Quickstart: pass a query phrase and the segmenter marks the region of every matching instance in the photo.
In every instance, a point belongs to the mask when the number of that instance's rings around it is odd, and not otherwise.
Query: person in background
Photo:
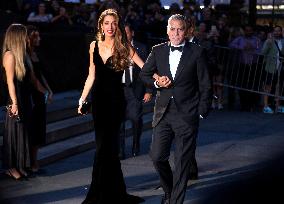
[[[50,14],[46,13],[46,7],[45,3],[41,3],[38,5],[38,9],[37,12],[31,12],[29,16],[28,17],[27,22],[31,22],[44,23],[50,23],[52,19],[52,14]]]
[[[31,171],[36,174],[39,170],[39,165],[37,160],[37,156],[39,147],[45,144],[46,136],[46,96],[35,88],[33,88],[32,91],[33,108],[32,109],[32,123],[33,129],[31,133]],[[48,92],[48,101],[50,102],[52,101],[53,93],[49,85],[48,84],[46,79],[43,74],[43,65],[37,53],[37,49],[40,45],[40,35],[38,30],[35,26],[29,25],[27,27],[27,31],[29,40],[27,52],[29,55],[35,76],[38,79],[42,86],[46,88]]]
[[[142,132],[143,122],[142,118],[143,114],[143,102],[146,103],[150,101],[152,97],[152,89],[146,88],[143,83],[139,77],[140,69],[137,65],[132,66],[132,64],[128,69],[124,70],[124,75],[123,73],[122,81],[124,85],[124,93],[126,101],[127,106],[126,107],[126,114],[125,119],[131,120],[133,133],[132,157],[138,156],[140,151],[140,139]],[[146,60],[146,54],[147,50],[145,45],[132,39],[134,36],[134,31],[131,24],[125,23],[125,30],[129,44],[131,44],[137,53],[142,59],[143,61]],[[120,158],[124,160],[125,154],[125,139],[126,135],[125,128],[125,122],[122,126],[123,129],[121,137],[121,141]]]
[[[264,85],[264,89],[267,93],[271,93],[272,89],[272,86],[277,86],[276,84],[278,83],[277,91],[281,90],[283,88],[284,72],[283,67],[284,45],[284,39],[282,33],[282,27],[280,26],[275,26],[273,30],[273,37],[269,37],[265,42],[262,48],[261,52],[264,56],[265,64]],[[269,97],[268,95],[264,95],[264,105],[263,112],[266,113],[275,113],[269,105]],[[281,106],[279,98],[276,98],[276,107],[275,112],[284,113],[284,107],[282,106]],[[278,94],[280,93],[275,93]]]
[[[254,35],[254,30],[253,26],[249,25],[244,25],[244,36],[240,36],[234,39],[229,45],[229,47],[236,49],[236,50],[240,56],[240,62],[238,67],[236,67],[237,71],[237,75],[235,76],[237,81],[237,86],[246,90],[239,90],[239,94],[241,109],[241,111],[254,111],[257,107],[258,101],[259,103],[259,98],[258,94],[247,91],[255,89],[256,83],[253,81],[258,81],[260,76],[256,75],[257,67],[257,55],[256,55],[259,51],[260,40]]]
[[[65,8],[61,6],[59,9],[59,11],[58,15],[54,16],[51,21],[54,25],[62,26],[66,26],[74,24],[73,23]]]
[[[3,143],[3,168],[6,169],[6,174],[11,177],[18,180],[19,179],[28,176],[28,172],[31,167],[30,148],[30,137],[32,129],[31,122],[32,103],[31,98],[31,91],[34,85],[41,93],[46,93],[46,89],[44,89],[34,75],[31,65],[27,60],[26,47],[28,40],[27,31],[26,27],[21,24],[13,24],[8,27],[5,35],[2,52],[3,52],[2,56],[3,66],[5,70],[5,79],[8,86],[9,100],[8,99],[7,111],[4,130]]]

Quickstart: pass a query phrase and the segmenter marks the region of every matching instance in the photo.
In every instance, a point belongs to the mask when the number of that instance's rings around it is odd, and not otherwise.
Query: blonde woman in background
[[[31,110],[32,106],[31,95],[31,90],[32,86],[36,86],[41,92],[45,93],[46,90],[41,86],[35,77],[31,68],[28,64],[26,52],[26,45],[28,39],[26,27],[20,24],[11,24],[6,32],[3,45],[3,52],[2,59],[5,72],[5,78],[8,88],[9,97],[7,105],[7,111],[5,123],[5,127],[3,141],[3,166],[6,170],[7,175],[15,179],[19,179],[28,176],[28,170],[31,168],[30,159],[29,135],[32,130],[30,125],[31,119]]]

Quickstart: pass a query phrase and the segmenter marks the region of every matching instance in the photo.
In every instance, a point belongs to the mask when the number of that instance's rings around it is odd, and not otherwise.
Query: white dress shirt
[[[171,51],[170,49],[169,57],[169,61],[171,74],[173,79],[174,79],[176,74],[177,68],[179,64],[182,53],[183,52],[177,51],[179,50]],[[171,46],[176,47],[184,46],[185,44],[185,42],[177,46],[175,46],[171,45]]]
[[[130,77],[130,81],[133,82],[133,65],[130,65],[128,69],[129,69]],[[122,83],[125,83],[125,70],[122,77]],[[130,63],[133,64],[133,62]]]
[[[129,69],[130,77],[130,81],[132,84],[133,80],[133,64],[134,64],[133,60],[131,60],[131,64],[128,69]],[[125,70],[122,77],[122,83],[125,83]],[[131,44],[134,48],[134,46],[133,41],[132,39]]]
[[[177,50],[173,51],[170,50],[169,57],[170,70],[173,80],[175,77],[175,73],[176,75],[177,68],[179,64],[180,59],[182,54],[183,53]],[[177,46],[176,46],[171,45],[174,47],[178,47],[186,45],[184,41],[183,43]],[[160,88],[157,83],[157,80],[156,82],[155,80],[154,85],[156,88]]]

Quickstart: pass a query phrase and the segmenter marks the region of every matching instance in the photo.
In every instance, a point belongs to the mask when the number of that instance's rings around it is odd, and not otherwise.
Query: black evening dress
[[[96,204],[127,203],[125,202],[126,196],[126,188],[119,158],[119,136],[120,126],[124,118],[126,103],[124,96],[123,87],[121,80],[122,79],[123,71],[116,71],[113,66],[111,57],[107,59],[106,63],[103,62],[98,50],[98,44],[96,44],[93,55],[94,64],[96,65],[95,81],[94,87],[92,93],[92,112],[94,121],[96,140],[96,152],[94,161],[91,186],[83,204],[91,203]]]
[[[34,146],[41,146],[45,144],[46,142],[46,107],[44,95],[43,93],[39,91],[35,88],[33,88],[32,91],[33,108],[32,109],[32,122],[33,130],[31,136],[31,144]],[[40,82],[43,86],[44,84],[42,78],[42,63],[39,61],[33,61],[32,60],[34,73],[36,77]]]
[[[18,80],[15,75],[14,83],[15,87],[17,100],[19,117],[10,117],[8,111],[7,111],[4,130],[3,145],[3,169],[9,169],[14,168],[18,170],[21,174],[26,175],[26,170],[30,168],[30,149],[29,147],[30,143],[31,121],[31,111],[32,107],[31,92],[32,85],[31,80],[31,74],[29,66],[25,63],[26,73],[22,81]],[[9,99],[8,104],[9,106],[11,103],[11,99]]]

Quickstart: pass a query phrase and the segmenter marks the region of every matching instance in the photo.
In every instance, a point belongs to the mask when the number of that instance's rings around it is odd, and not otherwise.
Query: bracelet
[[[49,94],[50,93],[46,90],[44,94],[45,105],[46,104],[47,104]]]
[[[85,103],[85,100],[81,97],[79,100],[78,105],[81,106]]]

